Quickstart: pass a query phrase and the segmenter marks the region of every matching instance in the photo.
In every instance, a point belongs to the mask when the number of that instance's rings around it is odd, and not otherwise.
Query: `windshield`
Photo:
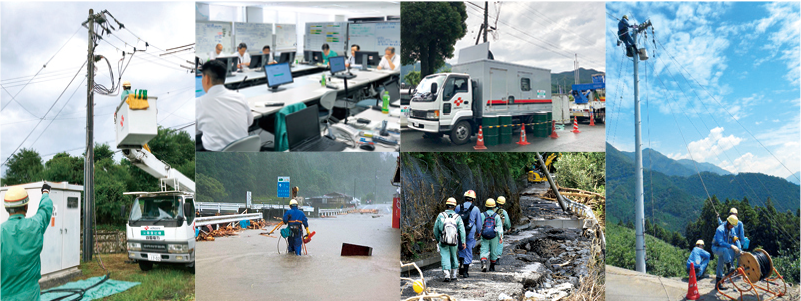
[[[440,75],[434,75],[428,76],[420,81],[416,89],[416,94],[435,93],[438,91],[430,91],[431,85],[433,83],[437,83],[438,90],[440,86],[441,88],[444,81],[447,75],[442,74]]]
[[[180,202],[180,197],[176,196],[160,196],[158,197],[147,197],[137,198],[134,202],[130,217],[130,221],[165,220],[174,220],[179,215],[181,207]]]

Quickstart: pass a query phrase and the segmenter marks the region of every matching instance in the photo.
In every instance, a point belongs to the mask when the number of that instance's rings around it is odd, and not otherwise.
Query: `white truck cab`
[[[141,270],[146,271],[152,269],[154,263],[170,263],[183,264],[194,270],[195,248],[195,229],[194,225],[195,215],[194,197],[192,193],[177,191],[164,191],[162,192],[141,192],[125,193],[137,196],[133,204],[126,228],[127,238],[128,257],[138,262]]]
[[[454,144],[463,144],[468,142],[471,136],[477,133],[483,117],[492,116],[510,115],[516,122],[530,122],[535,112],[551,111],[551,91],[550,70],[496,61],[489,55],[489,42],[460,50],[459,63],[453,65],[453,72],[433,74],[423,78],[414,91],[411,100],[408,127],[431,135],[441,136],[447,134]]]

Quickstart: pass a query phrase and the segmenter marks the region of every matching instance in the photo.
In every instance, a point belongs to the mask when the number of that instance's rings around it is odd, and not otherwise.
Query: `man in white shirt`
[[[214,51],[211,51],[209,54],[209,59],[207,60],[215,60],[217,57],[222,56],[223,56],[222,52],[223,48],[223,45],[221,44],[217,44]]]
[[[249,66],[250,62],[250,56],[247,52],[247,45],[244,43],[240,43],[237,49],[237,56],[239,60],[239,62],[237,68],[240,69]]]
[[[263,47],[262,53],[268,55],[268,59],[267,57],[268,62],[267,65],[276,64],[278,63],[274,60],[274,56],[271,52],[270,46],[267,45]]]
[[[377,69],[381,70],[383,69],[397,71],[400,67],[400,58],[395,53],[395,48],[390,46],[386,48],[385,52],[385,56],[383,56],[379,65]]]
[[[252,113],[244,96],[236,92],[228,90],[224,86],[226,74],[226,66],[220,61],[208,61],[202,67],[203,72],[202,85],[206,94],[197,99],[196,112],[197,130],[202,133],[201,138],[203,149],[213,151],[219,151],[232,142],[248,136],[248,128],[253,122]]]
[[[356,44],[355,44],[351,46],[351,51],[350,55],[346,61],[346,62],[345,66],[349,68],[351,65],[355,64],[355,53],[358,51],[360,51],[360,46]]]

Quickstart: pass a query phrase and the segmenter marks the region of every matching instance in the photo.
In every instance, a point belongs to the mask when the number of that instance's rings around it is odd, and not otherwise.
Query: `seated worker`
[[[269,45],[263,46],[262,53],[268,55],[267,61],[268,61],[267,65],[276,64],[278,63],[274,60],[274,56],[275,55],[271,54],[271,50]]]
[[[336,51],[330,50],[330,46],[326,43],[325,42],[322,46],[323,64],[326,65],[328,64],[328,59],[331,57],[335,57],[339,55],[335,52]]]
[[[698,240],[695,246],[691,252],[689,257],[686,262],[686,270],[689,276],[691,263],[693,264],[696,275],[696,279],[699,280],[706,276],[706,269],[710,260],[710,253],[704,250],[704,244],[703,240]]]
[[[226,75],[226,67],[224,63],[215,60],[207,62],[202,66],[203,70],[202,85],[206,94],[197,99],[196,112],[197,130],[202,133],[201,139],[202,145],[201,150],[220,151],[231,142],[248,136],[248,128],[253,122],[253,116],[244,96],[236,92],[228,90],[224,86]]]
[[[399,56],[395,54],[395,48],[390,46],[385,49],[385,56],[383,56],[377,68],[377,69],[381,70],[383,69],[396,71],[400,69],[400,60]]]
[[[355,64],[355,52],[360,51],[360,46],[356,44],[355,44],[351,46],[351,51],[350,55],[346,61],[345,65],[349,68],[351,65]]]
[[[223,48],[223,45],[221,44],[217,44],[214,51],[211,51],[209,54],[209,59],[207,60],[215,60],[217,57],[222,56],[223,56],[222,52]]]
[[[237,67],[238,69],[242,69],[244,67],[249,66],[250,62],[250,56],[247,52],[247,46],[245,43],[241,43],[238,45],[237,52],[237,56],[239,60],[239,62]]]

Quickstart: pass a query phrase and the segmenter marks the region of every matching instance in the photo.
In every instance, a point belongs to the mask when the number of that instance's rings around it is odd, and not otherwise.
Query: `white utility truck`
[[[451,73],[440,73],[427,76],[421,81],[413,92],[410,109],[408,128],[425,132],[427,137],[447,135],[454,144],[463,144],[469,142],[471,136],[477,133],[483,117],[496,116],[512,116],[513,123],[531,123],[536,112],[550,112],[552,108],[551,101],[551,70],[497,61],[491,58],[488,42],[460,50],[457,64],[453,65]]]

